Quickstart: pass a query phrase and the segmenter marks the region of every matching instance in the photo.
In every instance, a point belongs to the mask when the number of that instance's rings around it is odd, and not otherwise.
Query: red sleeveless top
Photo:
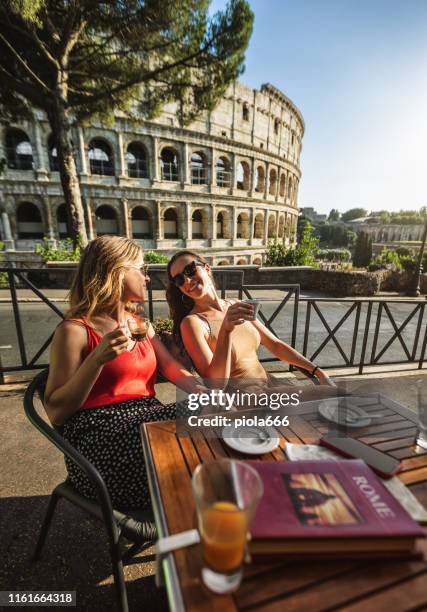
[[[155,395],[154,386],[157,374],[157,359],[150,339],[147,337],[144,341],[135,343],[134,347],[129,351],[124,352],[114,359],[105,363],[96,381],[85,402],[81,405],[79,409],[87,409],[99,407],[142,397],[151,397]],[[85,350],[85,357],[91,353],[102,340],[102,336],[84,320],[67,319],[85,327],[87,332],[87,346]]]

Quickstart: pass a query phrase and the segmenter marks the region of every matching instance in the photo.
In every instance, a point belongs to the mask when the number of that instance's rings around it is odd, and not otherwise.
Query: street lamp
[[[411,297],[419,297],[421,292],[420,290],[421,276],[423,270],[422,263],[426,242],[427,236],[427,217],[424,224],[424,229],[423,233],[422,242],[419,253],[416,267],[410,289],[408,290],[407,295]]]

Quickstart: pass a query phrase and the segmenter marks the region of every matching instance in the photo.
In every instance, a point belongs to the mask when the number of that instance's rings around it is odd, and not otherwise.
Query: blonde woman
[[[91,241],[83,252],[70,293],[70,308],[65,319],[56,329],[51,348],[50,367],[45,396],[45,404],[48,417],[55,426],[63,426],[63,436],[94,464],[104,478],[114,506],[128,508],[149,506],[149,498],[139,432],[140,422],[174,419],[175,404],[163,405],[154,397],[154,386],[158,368],[172,383],[177,383],[189,393],[201,390],[193,376],[171,357],[150,326],[146,339],[142,342],[132,341],[126,322],[131,315],[128,309],[129,302],[144,300],[147,279],[142,250],[133,240],[119,237],[104,236]],[[71,461],[65,460],[70,479],[78,491],[89,498],[95,495],[88,479]]]

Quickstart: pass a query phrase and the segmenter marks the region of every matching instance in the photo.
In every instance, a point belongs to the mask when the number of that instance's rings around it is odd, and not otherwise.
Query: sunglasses
[[[185,282],[186,277],[190,278],[194,276],[196,272],[198,266],[204,267],[206,265],[202,262],[194,260],[185,266],[182,272],[178,274],[171,278],[171,283],[177,287],[181,287]]]

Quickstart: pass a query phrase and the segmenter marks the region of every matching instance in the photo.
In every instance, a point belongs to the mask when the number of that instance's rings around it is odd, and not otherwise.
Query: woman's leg
[[[140,423],[161,420],[169,420],[175,418],[175,404],[164,406],[155,398],[140,398],[122,403],[95,409],[80,411],[67,422],[64,428],[64,437],[96,467],[103,477],[112,500],[113,506],[117,508],[150,508],[150,502],[145,465],[140,436]],[[66,458],[66,465],[70,480],[80,493],[90,498],[95,498],[95,490],[85,474]]]

